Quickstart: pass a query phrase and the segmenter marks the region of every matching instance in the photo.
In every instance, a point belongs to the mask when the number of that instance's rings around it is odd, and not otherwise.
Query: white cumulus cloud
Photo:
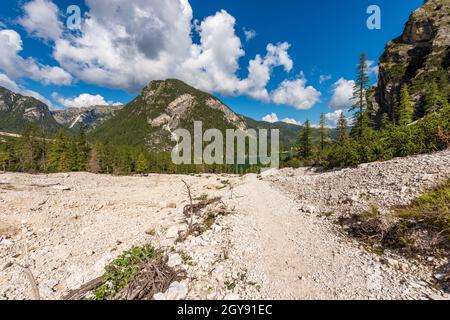
[[[279,121],[278,117],[276,113],[273,113],[269,114],[263,117],[262,120],[263,121],[271,123],[274,123]]]
[[[281,121],[288,124],[296,125],[300,125],[300,123],[296,120],[292,118],[286,118]]]
[[[353,93],[355,82],[352,80],[348,80],[341,78],[336,82],[334,83],[333,88],[333,94],[329,106],[334,109],[340,110],[343,109],[347,109],[351,107],[355,103],[355,99],[353,99]]]
[[[288,124],[299,125],[301,124],[296,120],[292,118],[285,118],[281,120],[279,120],[279,118],[277,114],[276,113],[272,113],[263,117],[261,120],[270,123],[283,122]]]
[[[325,118],[327,119],[330,126],[332,127],[336,127],[337,124],[340,117],[343,112],[344,114],[344,110],[336,110],[333,112],[325,114]]]
[[[270,97],[269,93],[266,88],[266,87],[270,80],[273,68],[282,66],[286,72],[290,72],[293,67],[293,62],[288,53],[288,49],[291,47],[289,43],[284,42],[276,45],[268,44],[266,49],[267,51],[266,55],[262,58],[259,54],[254,59],[249,62],[248,73],[248,78],[238,81],[236,94],[245,94],[255,99],[270,102]]]
[[[243,44],[236,32],[236,19],[225,10],[221,10],[201,21],[193,21],[193,12],[189,0],[168,0],[164,1],[148,0],[85,0],[87,9],[79,31],[75,33],[64,32],[58,15],[59,9],[51,0],[30,0],[22,6],[23,13],[18,21],[30,35],[43,40],[53,47],[53,57],[60,65],[54,67],[40,64],[36,59],[21,57],[22,43],[19,35],[12,30],[0,30],[0,69],[12,79],[26,77],[48,84],[67,85],[73,82],[72,76],[90,84],[126,90],[135,93],[151,81],[170,78],[178,78],[197,88],[208,92],[234,96],[245,95],[261,101],[288,105],[300,109],[308,109],[319,101],[320,93],[303,79],[283,81],[275,91],[269,93],[267,88],[275,68],[282,68],[289,74],[295,66],[289,54],[290,44],[285,42],[267,44],[266,51],[249,60],[247,77],[238,76],[240,61],[245,55]],[[256,35],[256,31],[244,29],[245,40],[249,41]]]
[[[72,83],[72,76],[60,67],[55,67],[41,64],[33,58],[22,58],[19,54],[23,49],[23,44],[20,36],[16,31],[8,29],[0,30],[0,70],[1,70],[10,77],[14,79],[16,78],[27,77],[37,81],[41,81],[45,84],[68,85]]]
[[[47,105],[50,109],[54,109],[54,107],[52,103],[47,99],[37,92],[30,90],[29,90],[18,84],[13,80],[11,79],[6,75],[2,73],[0,73],[0,86],[1,86],[13,92],[26,96],[32,97],[42,102]]]
[[[78,108],[95,106],[114,105],[122,105],[122,103],[118,102],[106,101],[104,97],[98,94],[97,95],[93,95],[86,93],[80,94],[79,96],[72,98],[65,98],[59,95],[59,94],[55,92],[51,95],[56,101],[65,107],[70,108]]]
[[[321,93],[311,86],[306,86],[306,79],[303,77],[295,80],[286,80],[282,82],[278,88],[271,93],[271,98],[273,103],[278,104],[283,104],[292,106],[300,110],[305,110],[309,109],[313,106],[320,101]]]
[[[24,15],[19,18],[19,22],[30,35],[40,38],[46,41],[58,39],[62,33],[62,24],[58,18],[58,8],[52,1],[44,0],[34,0],[27,3],[23,6]]]
[[[266,53],[257,55],[249,61],[247,78],[241,78],[236,74],[240,68],[239,60],[246,55],[242,43],[236,32],[236,19],[223,9],[199,21],[193,21],[193,12],[188,0],[178,0],[158,1],[138,0],[131,2],[127,0],[87,0],[88,13],[82,25],[80,33],[75,35],[64,35],[55,42],[54,56],[61,66],[78,78],[89,83],[137,92],[151,80],[170,78],[178,78],[204,91],[215,92],[225,95],[244,95],[263,101],[270,101],[270,95],[266,88],[271,79],[273,68],[282,67],[288,74],[293,68],[293,62],[288,53],[291,44],[284,42],[266,45]],[[193,42],[193,32],[198,33],[199,42]],[[246,33],[248,38],[253,33]]]

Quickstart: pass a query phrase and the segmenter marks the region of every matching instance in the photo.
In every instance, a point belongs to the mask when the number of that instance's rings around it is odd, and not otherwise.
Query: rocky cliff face
[[[57,131],[60,127],[53,117],[47,105],[33,98],[20,95],[4,88],[0,87],[0,131],[5,131],[15,133],[19,133],[25,129],[29,123],[36,123],[44,132],[46,134],[51,134]]]
[[[392,115],[393,102],[398,96],[402,85],[407,84],[416,107],[416,117],[420,117],[423,113],[423,107],[426,88],[433,82],[437,84],[441,92],[449,93],[450,61],[450,0],[429,0],[411,15],[401,36],[389,42],[380,60],[380,66],[379,79],[375,96],[376,101],[375,106],[378,110],[379,117],[384,111]]]
[[[93,107],[77,108],[71,108],[64,110],[56,110],[52,112],[52,114],[56,121],[61,125],[70,129],[75,129],[83,126],[89,129],[95,128],[102,123],[108,119],[114,116],[117,112],[123,108],[123,106],[91,106]]]
[[[154,151],[170,151],[174,144],[172,140],[174,129],[183,128],[193,133],[194,121],[202,121],[204,130],[215,128],[223,131],[227,129],[239,129],[243,130],[247,129],[246,121],[221,102],[220,100],[209,94],[196,89],[179,80],[171,79],[163,81],[153,81],[142,90],[141,94],[121,110],[113,117],[105,122],[92,132],[92,137],[120,145],[145,146]]]

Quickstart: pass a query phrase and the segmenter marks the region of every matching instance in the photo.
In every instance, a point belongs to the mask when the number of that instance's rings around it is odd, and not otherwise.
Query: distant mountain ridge
[[[96,127],[102,123],[116,114],[124,106],[90,106],[92,107],[74,108],[70,108],[63,110],[53,110],[52,114],[56,121],[61,125],[70,129],[77,130],[80,126],[84,126],[88,129],[92,129]]]
[[[154,151],[170,151],[174,144],[172,137],[173,131],[179,128],[186,129],[193,133],[194,121],[202,121],[204,130],[215,128],[222,131],[229,129],[236,129],[247,130],[247,124],[244,118],[238,115],[214,96],[196,89],[179,80],[173,79],[153,81],[142,90],[141,94],[123,108],[113,117],[106,121],[92,132],[91,136],[95,139],[112,142],[113,143],[134,146],[145,146]]]
[[[47,105],[32,97],[27,97],[13,92],[0,86],[0,131],[5,131],[13,133],[21,133],[29,124],[33,123],[37,125],[45,134],[49,135],[55,133],[61,126],[57,123]]]
[[[214,128],[221,130],[232,129],[239,129],[244,131],[250,128],[257,129],[279,129],[281,143],[285,145],[294,145],[302,126],[282,122],[272,123],[258,121],[236,113],[214,96],[196,89],[179,80],[174,79],[151,81],[134,100],[124,106],[95,106],[80,108],[70,108],[63,110],[49,110],[48,106],[33,98],[23,96],[3,88],[0,91],[0,114],[4,115],[0,120],[0,131],[12,133],[21,133],[28,123],[36,123],[48,134],[52,134],[61,128],[65,128],[75,133],[82,126],[90,131],[89,136],[93,140],[107,141],[114,144],[136,146],[148,146],[151,150],[168,151],[173,147],[172,132],[180,127],[192,131],[194,121],[203,121],[203,130]],[[33,106],[25,109],[20,106],[26,102]]]
[[[223,132],[227,129],[239,129],[245,131],[249,129],[280,129],[280,142],[285,146],[291,146],[296,144],[302,126],[282,122],[270,123],[263,121],[258,121],[236,113],[217,98],[210,94],[198,90],[179,80],[173,79],[151,81],[142,91],[140,95],[109,119],[92,131],[91,137],[95,140],[107,141],[116,144],[121,144],[133,146],[145,146],[154,151],[170,151],[175,143],[171,140],[173,131],[179,128],[186,129],[193,133],[194,121],[203,121],[203,130],[212,129],[218,129]],[[317,129],[312,129],[313,137],[318,137]]]

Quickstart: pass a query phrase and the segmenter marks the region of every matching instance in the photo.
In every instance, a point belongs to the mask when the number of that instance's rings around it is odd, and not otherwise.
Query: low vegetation
[[[375,206],[367,212],[347,218],[341,218],[340,223],[347,230],[349,234],[364,242],[370,249],[379,254],[383,254],[384,250],[389,249],[407,257],[422,260],[426,263],[440,261],[435,267],[439,270],[444,270],[443,276],[439,279],[445,288],[450,289],[450,180],[441,186],[420,196],[407,206],[394,208],[391,214],[381,215]]]
[[[319,126],[320,142],[314,142],[312,138],[310,123],[306,121],[299,135],[296,149],[282,159],[282,166],[293,167],[316,165],[328,169],[357,166],[362,163],[367,163],[375,161],[385,161],[393,158],[438,151],[448,148],[450,144],[450,112],[449,97],[450,87],[447,76],[434,79],[429,79],[427,84],[420,85],[424,95],[424,101],[417,103],[413,101],[410,93],[411,89],[407,82],[403,84],[399,93],[394,97],[392,111],[380,113],[373,104],[374,96],[374,88],[369,88],[367,72],[366,57],[362,53],[355,83],[354,91],[355,105],[351,108],[354,112],[351,126],[342,112],[338,122],[334,139],[330,138],[329,131],[326,127],[323,114]]]
[[[90,285],[87,291],[75,294],[74,293],[68,294],[73,297],[81,295],[84,300],[115,300],[119,299],[134,300],[148,300],[153,298],[154,294],[161,292],[165,292],[173,281],[179,280],[183,277],[167,266],[167,259],[162,253],[157,251],[151,246],[144,246],[142,247],[135,247],[125,252],[105,268],[105,274],[95,282],[96,284],[93,289]]]
[[[0,171],[36,173],[71,172],[86,171],[94,173],[123,175],[157,173],[174,174],[203,173],[221,173],[240,174],[260,172],[261,166],[248,164],[240,165],[214,164],[210,165],[175,165],[172,161],[170,152],[153,152],[143,147],[137,147],[99,142],[88,141],[85,129],[81,128],[78,134],[74,135],[62,128],[50,139],[46,139],[37,126],[30,124],[22,134],[20,138],[5,138],[5,142],[0,141]]]

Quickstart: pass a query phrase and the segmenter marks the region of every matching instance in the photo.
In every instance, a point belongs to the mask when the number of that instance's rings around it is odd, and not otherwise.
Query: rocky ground
[[[170,267],[186,271],[186,280],[172,284],[167,292],[156,295],[157,299],[445,299],[450,297],[434,286],[425,267],[387,253],[383,258],[368,252],[342,232],[333,222],[336,217],[348,213],[359,213],[375,205],[384,213],[390,206],[407,203],[422,191],[450,177],[450,150],[439,153],[364,165],[357,168],[324,173],[306,169],[270,171],[260,176],[176,176],[154,175],[147,177],[117,177],[77,173],[48,175],[0,174],[0,299],[28,299],[33,297],[31,285],[23,266],[28,266],[35,278],[42,298],[57,299],[86,282],[101,275],[106,264],[132,246],[150,243],[168,254]],[[186,229],[186,219],[182,211],[188,200],[182,178],[190,185],[194,196],[221,197],[222,202],[203,210],[214,210],[216,205],[224,206],[234,213],[218,218],[203,235],[192,235],[182,242],[176,242],[178,231]]]

